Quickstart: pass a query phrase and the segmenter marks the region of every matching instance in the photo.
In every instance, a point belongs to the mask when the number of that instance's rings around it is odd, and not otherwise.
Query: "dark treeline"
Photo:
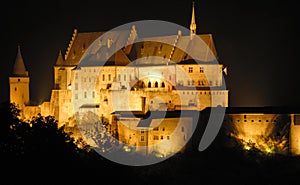
[[[1,184],[107,184],[159,184],[230,184],[246,185],[257,184],[271,185],[276,184],[298,184],[298,179],[300,172],[300,158],[286,155],[267,155],[255,150],[245,151],[239,143],[237,142],[230,147],[225,147],[223,142],[231,138],[223,131],[227,128],[222,128],[217,137],[211,145],[205,151],[199,152],[197,148],[202,135],[209,112],[201,114],[200,119],[201,124],[198,124],[195,133],[187,145],[185,150],[160,163],[147,166],[134,167],[117,164],[102,157],[88,146],[82,148],[78,148],[73,139],[68,134],[64,132],[64,128],[58,128],[56,120],[52,117],[35,116],[30,122],[21,121],[18,117],[20,112],[13,104],[3,103],[0,108],[0,169]]]

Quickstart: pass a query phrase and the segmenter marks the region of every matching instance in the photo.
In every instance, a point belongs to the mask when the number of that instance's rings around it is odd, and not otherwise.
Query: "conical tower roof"
[[[18,50],[14,66],[13,73],[14,76],[28,76],[28,73],[25,67],[23,59],[21,54],[20,45],[18,45]]]
[[[61,50],[60,50],[57,58],[56,65],[64,65],[65,62],[64,61]]]

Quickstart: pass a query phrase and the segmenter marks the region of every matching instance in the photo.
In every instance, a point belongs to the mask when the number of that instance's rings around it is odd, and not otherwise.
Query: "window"
[[[171,75],[169,75],[169,80],[171,80]]]
[[[167,136],[167,140],[170,140],[170,136]]]
[[[95,92],[93,90],[92,95],[92,97],[95,98]]]
[[[18,79],[18,82],[20,82],[20,79]]]
[[[105,81],[105,75],[103,73],[102,77],[102,81]]]
[[[75,94],[75,98],[77,101],[78,97],[78,94]]]
[[[152,129],[155,131],[158,131],[159,129],[160,128],[156,127]]]
[[[144,136],[141,136],[141,141],[144,141]]]
[[[160,138],[156,135],[154,135],[153,138],[153,140],[158,140]]]
[[[192,73],[193,71],[193,67],[189,67],[188,70],[189,73]]]
[[[141,132],[142,135],[144,132],[144,130],[139,131]]]
[[[156,89],[158,86],[158,82],[156,80],[155,85]]]
[[[111,75],[109,73],[108,77],[108,81],[111,81]]]
[[[78,90],[78,83],[75,83],[75,90]]]
[[[118,74],[118,81],[121,81],[121,76],[122,75]]]
[[[165,138],[161,135],[160,139],[163,140]]]
[[[126,81],[126,75],[124,75],[124,81]]]
[[[190,81],[188,79],[188,86],[190,86]]]
[[[184,131],[184,127],[182,125],[181,130],[183,133]]]
[[[17,88],[15,86],[14,90],[17,91]]]
[[[84,92],[84,98],[87,98],[87,92]]]
[[[165,131],[165,127],[164,128],[163,126],[162,131]]]
[[[163,87],[165,87],[165,83],[163,82],[162,81],[161,87],[165,88]]]
[[[202,67],[200,67],[200,73],[204,73],[204,68]]]
[[[151,88],[151,82],[148,82],[148,88]]]

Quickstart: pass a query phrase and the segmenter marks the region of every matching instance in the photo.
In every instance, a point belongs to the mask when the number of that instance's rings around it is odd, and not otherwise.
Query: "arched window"
[[[155,84],[155,88],[159,87],[158,86],[158,82],[156,80]]]
[[[165,88],[163,87],[165,87],[165,83],[163,82],[162,81],[161,87]]]
[[[149,80],[148,84],[148,88],[151,88],[151,82]]]

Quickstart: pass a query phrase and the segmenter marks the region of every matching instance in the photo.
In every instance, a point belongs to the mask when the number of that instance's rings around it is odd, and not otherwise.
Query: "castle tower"
[[[195,13],[194,7],[194,3],[193,1],[192,10],[192,14],[190,26],[190,33],[191,37],[196,34],[196,28]]]
[[[9,76],[10,96],[10,101],[11,103],[15,103],[22,111],[24,107],[24,106],[28,104],[29,104],[30,100],[29,91],[29,83],[30,79],[28,73],[28,72],[25,67],[23,59],[21,53],[20,47],[18,44],[18,49],[16,58],[13,70],[13,74],[10,78]]]

